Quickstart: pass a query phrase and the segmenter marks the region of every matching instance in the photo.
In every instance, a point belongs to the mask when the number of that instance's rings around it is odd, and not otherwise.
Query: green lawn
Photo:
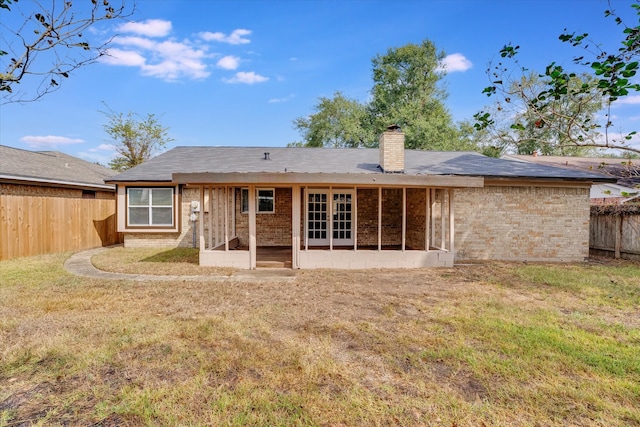
[[[307,425],[330,426],[395,425],[460,426],[640,426],[640,264],[621,262],[594,262],[568,265],[503,263],[480,264],[446,269],[299,272],[295,283],[138,282],[93,280],[71,276],[62,267],[66,254],[0,262],[0,425],[155,425],[159,426],[210,425]],[[113,251],[109,263],[157,263],[158,269],[191,262],[188,254],[131,256],[127,251]]]

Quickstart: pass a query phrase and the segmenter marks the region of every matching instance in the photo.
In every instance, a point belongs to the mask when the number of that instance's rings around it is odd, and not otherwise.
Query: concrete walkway
[[[238,270],[229,276],[221,275],[207,275],[179,276],[117,273],[102,271],[93,266],[91,259],[92,256],[103,252],[109,250],[109,248],[97,248],[76,253],[66,260],[64,266],[66,270],[75,275],[83,277],[113,280],[150,281],[189,281],[244,282],[270,282],[285,281],[287,282],[295,280],[296,272],[290,269],[276,269]]]

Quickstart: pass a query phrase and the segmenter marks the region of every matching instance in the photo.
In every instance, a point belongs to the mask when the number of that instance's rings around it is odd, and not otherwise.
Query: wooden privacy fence
[[[608,206],[591,206],[590,235],[590,249],[592,254],[599,255],[613,256],[617,258],[640,259],[640,206],[636,205],[612,205]]]
[[[0,260],[28,256],[85,249],[119,243],[122,237],[116,232],[116,202],[112,199],[93,199],[50,197],[31,197],[8,195],[0,195]]]

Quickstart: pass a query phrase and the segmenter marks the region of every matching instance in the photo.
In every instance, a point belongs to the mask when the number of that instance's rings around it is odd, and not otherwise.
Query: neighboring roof
[[[525,155],[507,155],[502,158],[526,162],[563,168],[572,170],[587,171],[616,179],[619,185],[629,188],[634,188],[640,184],[640,160],[631,159],[635,166],[630,169],[625,165],[628,160],[617,158],[601,158],[581,157],[559,156]]]
[[[185,173],[268,173],[383,174],[379,166],[379,149],[350,149],[309,148],[291,147],[193,147],[181,146],[166,152],[116,176],[106,182],[172,182],[172,174]],[[599,174],[487,157],[475,152],[443,152],[412,150],[405,150],[405,175],[422,176],[437,175],[494,178],[533,178],[610,182],[616,181]],[[265,160],[265,153],[269,153],[269,160]]]
[[[69,187],[102,189],[107,190],[114,190],[114,186],[105,184],[105,180],[113,177],[117,172],[102,166],[88,162],[72,156],[56,151],[50,151],[34,152],[0,145],[0,181],[6,181],[37,184],[52,186],[57,185]]]

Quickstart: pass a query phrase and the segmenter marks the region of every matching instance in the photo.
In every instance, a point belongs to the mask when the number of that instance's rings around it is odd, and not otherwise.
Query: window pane
[[[129,200],[129,206],[148,206],[149,202],[149,189],[128,188]]]
[[[172,208],[152,208],[152,217],[153,225],[172,225]]]
[[[274,212],[274,190],[258,190],[258,212]]]
[[[149,225],[149,209],[145,207],[141,208],[137,207],[130,207],[129,210],[129,225]]]
[[[241,208],[241,212],[248,212],[249,210],[248,190],[249,189],[243,188],[241,191],[241,202],[242,206]]]
[[[152,206],[172,206],[173,189],[163,188],[161,189],[155,188],[157,189],[152,189]]]

